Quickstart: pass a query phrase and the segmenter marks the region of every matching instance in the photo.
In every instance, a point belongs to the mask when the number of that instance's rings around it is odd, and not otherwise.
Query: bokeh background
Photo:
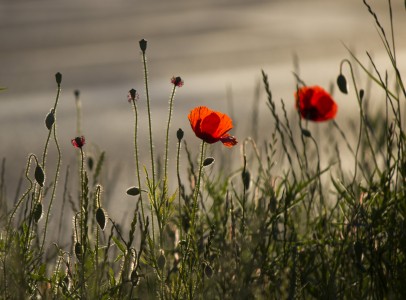
[[[63,76],[61,96],[57,114],[58,134],[63,156],[61,179],[68,165],[75,166],[75,151],[69,142],[76,134],[76,113],[73,90],[80,89],[83,115],[82,129],[87,141],[87,151],[106,150],[110,175],[117,183],[114,191],[106,189],[118,203],[126,203],[124,187],[134,185],[133,168],[133,113],[126,96],[129,89],[134,88],[140,92],[140,141],[142,163],[148,166],[146,109],[142,66],[138,40],[147,38],[150,87],[156,154],[162,155],[168,99],[171,91],[170,78],[175,75],[183,78],[186,84],[177,91],[172,129],[171,157],[173,162],[175,153],[175,133],[178,128],[184,128],[186,138],[197,155],[197,142],[187,120],[188,110],[200,104],[232,114],[236,128],[232,133],[242,140],[251,134],[253,103],[263,68],[268,74],[275,99],[284,99],[289,112],[294,111],[293,94],[296,88],[293,73],[296,56],[301,78],[309,85],[320,85],[328,89],[337,77],[341,59],[350,57],[344,45],[352,49],[364,63],[369,64],[365,52],[369,50],[380,69],[385,70],[389,64],[372,17],[361,0],[199,0],[144,1],[138,0],[17,0],[0,0],[0,85],[8,88],[0,94],[0,158],[6,157],[6,179],[9,196],[13,197],[15,186],[24,169],[28,153],[41,154],[47,133],[43,120],[53,105],[56,93],[55,72],[61,72]],[[399,65],[404,74],[406,64],[406,14],[403,0],[392,0]],[[334,93],[339,109],[337,121],[343,123],[357,114],[355,96]],[[261,85],[258,121],[261,138],[269,138],[272,122]],[[386,0],[370,0],[369,2],[389,33],[389,12]],[[126,210],[126,205],[121,205],[119,211]],[[51,145],[50,158],[55,151]],[[366,84],[362,76],[360,86]],[[236,149],[228,150],[238,154]]]

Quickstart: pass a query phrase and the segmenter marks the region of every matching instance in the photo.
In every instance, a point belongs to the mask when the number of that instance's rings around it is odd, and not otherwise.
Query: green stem
[[[81,272],[81,276],[80,293],[83,300],[85,293],[84,289],[85,279],[85,263],[86,245],[85,247],[86,239],[86,233],[84,221],[84,215],[85,211],[84,202],[84,155],[83,150],[80,146],[81,162],[80,176],[81,178],[81,187],[80,208],[80,223],[81,239],[82,251]]]
[[[150,106],[150,101],[148,83],[148,78],[147,65],[145,52],[143,51],[142,57],[144,69],[144,77],[146,94],[147,102],[148,120],[149,126],[149,140],[150,148],[152,179],[152,199],[151,201],[156,204],[156,193],[155,176],[155,172],[154,157],[153,150],[152,131],[152,127],[151,123],[152,123],[151,117]],[[152,239],[155,244],[154,222],[152,206],[151,204],[151,211],[152,233]]]
[[[53,186],[52,193],[49,205],[46,216],[46,220],[45,222],[43,238],[40,250],[40,253],[42,253],[44,245],[46,238],[47,231],[50,213],[53,202],[55,198],[56,192],[57,182],[59,174],[61,163],[61,152],[57,138],[56,127],[56,110],[54,110],[54,116],[55,120],[53,126],[54,139],[58,154],[57,164],[55,173]]]
[[[137,134],[138,128],[138,113],[136,104],[134,99],[132,102],[133,103],[134,115],[134,156],[136,167],[136,173],[138,184],[139,189],[141,190],[141,183],[139,167],[138,143],[137,140],[138,132]],[[142,193],[141,191],[139,196],[141,204],[142,220],[145,225],[145,219],[143,203],[142,197]]]
[[[176,163],[177,169],[178,188],[179,212],[179,222],[180,236],[180,240],[182,240],[182,235],[183,237],[182,230],[182,226],[183,228],[182,222],[181,203],[181,187],[180,168],[180,156],[181,140],[178,140],[177,155],[177,165]]]
[[[201,145],[200,160],[199,164],[200,162],[199,170],[198,179],[197,183],[195,187],[193,203],[192,212],[191,227],[191,229],[194,233],[195,227],[195,223],[196,213],[198,204],[198,199],[200,188],[201,176],[203,167],[204,151],[205,143],[206,142],[202,141]]]
[[[169,134],[171,119],[173,107],[173,101],[176,89],[176,85],[174,83],[169,103],[169,113],[166,132],[165,152],[164,172],[164,192],[165,192],[167,184],[167,176],[168,156],[169,138]]]

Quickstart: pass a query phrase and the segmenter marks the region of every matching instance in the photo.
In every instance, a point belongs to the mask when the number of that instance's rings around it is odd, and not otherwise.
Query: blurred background
[[[163,155],[164,130],[168,113],[167,104],[171,90],[170,77],[181,76],[186,84],[176,94],[171,135],[170,158],[175,161],[176,130],[182,127],[193,152],[197,154],[197,140],[190,128],[186,115],[193,107],[202,105],[231,114],[236,128],[232,132],[241,141],[252,133],[252,116],[262,68],[268,75],[275,100],[284,99],[289,113],[294,111],[293,94],[296,88],[293,73],[295,56],[301,77],[309,85],[320,85],[327,90],[336,81],[341,60],[350,56],[344,46],[351,48],[367,66],[366,50],[371,53],[378,67],[385,71],[389,64],[372,17],[361,0],[199,0],[146,1],[134,0],[36,0],[0,0],[0,86],[8,88],[0,94],[0,158],[6,157],[6,180],[9,197],[13,198],[15,186],[23,171],[29,152],[41,156],[47,133],[44,123],[45,117],[54,103],[56,93],[55,72],[63,73],[62,92],[57,113],[57,127],[63,162],[60,179],[63,178],[67,165],[76,166],[76,151],[69,142],[76,136],[76,114],[74,90],[80,90],[83,117],[82,130],[87,140],[86,151],[105,150],[110,168],[110,177],[119,182],[115,191],[107,190],[120,203],[126,203],[125,187],[134,185],[133,144],[133,111],[126,97],[129,89],[134,88],[139,91],[140,124],[139,129],[142,164],[149,166],[146,111],[143,72],[138,41],[143,38],[149,40],[147,53],[156,155]],[[406,67],[406,22],[404,0],[392,0],[398,60],[403,74]],[[258,124],[261,138],[267,139],[273,127],[271,115],[267,107],[262,85],[260,84]],[[357,113],[355,96],[334,93],[339,109],[337,122],[344,122]],[[370,4],[389,34],[389,11],[386,0],[369,0]],[[228,149],[216,144],[221,151],[238,156],[238,148]],[[365,76],[361,75],[360,88],[365,84]],[[51,143],[50,158],[55,152],[55,147]],[[124,204],[119,211],[127,210]]]

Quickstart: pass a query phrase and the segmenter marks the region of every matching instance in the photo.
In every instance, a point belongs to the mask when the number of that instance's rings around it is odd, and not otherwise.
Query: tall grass
[[[209,157],[207,148],[222,147],[202,141],[200,154],[191,153],[181,129],[171,129],[171,118],[176,112],[175,90],[180,86],[181,77],[174,77],[171,82],[163,174],[157,170],[160,166],[154,154],[149,88],[146,56],[148,43],[141,39],[142,67],[145,77],[145,93],[148,106],[147,112],[139,110],[137,103],[143,100],[133,88],[128,97],[134,113],[134,155],[134,185],[122,192],[137,198],[129,228],[124,228],[124,223],[111,219],[103,205],[104,191],[111,187],[108,181],[102,185],[101,177],[105,166],[104,151],[95,159],[87,154],[85,140],[80,137],[73,138],[72,143],[77,149],[80,180],[77,191],[69,191],[67,183],[71,175],[68,166],[64,178],[60,181],[61,153],[58,142],[56,115],[62,80],[61,74],[56,74],[57,92],[55,104],[46,117],[45,146],[41,157],[29,153],[23,179],[25,188],[12,206],[6,191],[5,177],[6,159],[2,161],[0,177],[0,211],[1,215],[0,260],[0,291],[2,299],[22,299],[29,298],[52,299],[279,299],[401,299],[406,297],[406,137],[402,118],[406,91],[396,55],[391,5],[389,0],[390,29],[388,34],[370,5],[364,0],[366,7],[372,16],[392,67],[385,71],[379,70],[368,52],[367,57],[372,68],[368,68],[349,50],[349,57],[339,63],[337,85],[340,92],[349,94],[358,104],[358,119],[351,131],[356,133],[356,143],[352,142],[345,125],[332,120],[323,138],[327,140],[330,160],[320,146],[319,136],[299,112],[290,118],[284,101],[276,102],[271,91],[272,82],[262,70],[262,85],[269,110],[269,140],[262,144],[256,144],[261,137],[257,129],[258,108],[253,108],[252,137],[240,142],[242,163],[233,165],[234,171],[229,174],[213,171],[213,167],[225,160],[223,156]],[[140,160],[138,145],[138,114],[148,114],[150,167]],[[70,208],[74,215],[71,228],[64,228],[50,217],[57,188],[63,191],[61,216]],[[171,152],[176,154],[176,178],[168,178],[168,158]],[[57,151],[55,174],[49,174],[48,151]],[[385,109],[371,115],[368,104],[371,100],[382,103]],[[46,246],[46,241],[52,228],[58,228],[57,240]],[[81,135],[79,95],[77,91],[77,133]],[[70,245],[59,244],[61,234],[72,236]],[[369,92],[373,85],[383,90],[383,97]],[[359,81],[365,78],[371,83],[367,89],[360,89]],[[292,95],[304,82],[296,73],[297,87],[292,87]],[[355,77],[355,67],[363,69],[362,77]],[[259,90],[254,102],[258,105]]]

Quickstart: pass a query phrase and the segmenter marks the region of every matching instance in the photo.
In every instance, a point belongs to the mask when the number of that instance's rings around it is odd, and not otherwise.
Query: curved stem
[[[53,126],[54,139],[58,154],[57,164],[55,173],[53,186],[52,193],[49,205],[46,216],[46,220],[45,222],[43,238],[40,250],[40,253],[42,253],[44,245],[46,238],[47,231],[50,213],[53,202],[55,198],[56,192],[57,182],[59,174],[59,172],[61,164],[61,152],[59,144],[57,139],[56,128],[56,110],[54,110],[54,116],[55,120]]]

